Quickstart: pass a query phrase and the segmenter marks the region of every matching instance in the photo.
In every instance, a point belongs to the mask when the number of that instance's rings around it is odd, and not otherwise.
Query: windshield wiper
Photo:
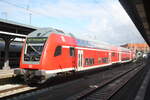
[[[34,51],[40,55],[41,55],[41,53],[35,49],[32,45],[29,45]]]

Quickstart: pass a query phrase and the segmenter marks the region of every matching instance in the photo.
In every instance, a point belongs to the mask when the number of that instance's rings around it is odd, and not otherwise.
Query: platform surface
[[[16,69],[3,70],[2,68],[0,71],[0,79],[9,78],[15,76],[14,71]]]

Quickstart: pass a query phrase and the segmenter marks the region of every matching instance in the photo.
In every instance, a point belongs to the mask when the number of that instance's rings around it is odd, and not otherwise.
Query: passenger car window
[[[99,56],[98,60],[98,64],[102,63],[101,62],[101,58]]]
[[[113,51],[112,56],[113,57],[115,57],[115,53]]]
[[[92,58],[92,64],[94,64],[94,58]]]
[[[88,65],[88,58],[86,58],[85,61],[85,65]]]
[[[108,63],[108,59],[109,58],[105,57],[103,58],[102,59],[103,64],[104,63]]]
[[[61,46],[57,46],[55,50],[55,52],[54,56],[58,56],[61,55],[62,49],[62,47]]]
[[[75,49],[72,47],[70,47],[70,56],[75,56]]]

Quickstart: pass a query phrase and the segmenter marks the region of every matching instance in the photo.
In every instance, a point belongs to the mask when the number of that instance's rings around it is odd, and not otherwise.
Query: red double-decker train
[[[24,77],[27,82],[36,83],[41,83],[51,77],[54,77],[61,73],[75,72],[93,69],[111,65],[114,63],[121,63],[128,62],[134,59],[136,54],[132,51],[128,49],[120,47],[113,46],[111,45],[98,43],[93,41],[81,39],[74,37],[73,34],[69,33],[67,34],[60,30],[49,28],[43,28],[37,30],[33,32],[28,35],[24,44],[20,61],[20,69],[19,73],[24,75]]]

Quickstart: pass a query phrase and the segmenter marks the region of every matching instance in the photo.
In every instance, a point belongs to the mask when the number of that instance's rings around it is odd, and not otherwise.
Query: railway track
[[[55,83],[49,84],[49,86],[42,88],[30,87],[22,86],[18,87],[18,89],[13,88],[15,89],[14,90],[8,89],[0,93],[5,94],[5,93],[15,91],[19,91],[19,88],[22,91],[3,96],[3,99],[20,100],[29,100],[33,99],[48,100],[53,99],[58,100],[69,99],[67,100],[74,99],[80,99],[80,96],[82,100],[83,93],[84,90],[84,92],[84,95],[89,92],[85,92],[84,89],[85,90],[87,91],[90,86],[90,89],[88,90],[93,90],[99,88],[100,86],[100,84],[96,84],[96,83],[100,83],[103,84],[109,81],[113,78],[122,74],[123,72],[124,74],[130,71],[131,70],[136,69],[137,65],[137,63],[130,63],[128,64],[122,65],[122,67],[116,67],[112,68],[109,70],[101,71],[90,75],[79,77],[74,79],[70,79],[66,81],[62,82]],[[140,62],[138,66],[142,65],[141,64]],[[71,89],[72,91],[69,90]],[[82,93],[82,97],[81,95]],[[131,67],[132,66],[134,67]],[[96,77],[98,78],[95,78]],[[81,94],[78,94],[79,93]],[[22,87],[22,89],[21,88]]]
[[[120,74],[121,75],[118,75],[111,79],[105,82],[96,84],[94,85],[92,85],[87,89],[81,92],[80,93],[73,96],[67,99],[68,100],[108,100],[117,92],[132,78],[141,70],[144,68],[142,67],[136,67],[134,68],[133,68],[125,72]]]

